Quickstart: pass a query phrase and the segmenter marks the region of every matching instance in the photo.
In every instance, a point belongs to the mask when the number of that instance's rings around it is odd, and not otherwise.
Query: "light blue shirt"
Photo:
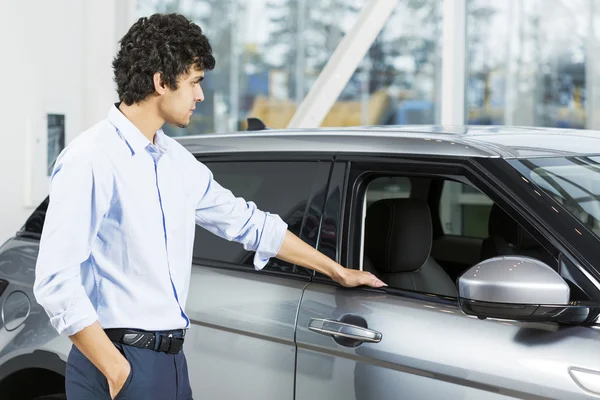
[[[287,227],[280,217],[258,210],[255,204],[236,197],[214,180],[211,171],[176,141],[158,130],[153,144],[113,105],[107,118],[73,140],[58,157],[50,181],[50,199],[42,234],[36,268],[34,291],[36,299],[45,309],[53,326],[61,334],[72,335],[98,320],[103,328],[132,328],[152,331],[188,328],[189,320],[184,311],[189,287],[195,229],[196,223],[220,237],[242,243],[246,250],[255,251],[254,266],[260,270],[280,249]]]

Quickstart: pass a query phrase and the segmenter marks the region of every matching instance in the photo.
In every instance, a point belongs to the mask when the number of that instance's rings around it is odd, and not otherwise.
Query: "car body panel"
[[[567,134],[559,132],[546,132],[541,134],[525,133],[517,135],[512,134],[480,135],[475,135],[465,138],[465,142],[475,142],[481,145],[484,143],[491,146],[504,149],[512,153],[514,158],[526,158],[556,156],[567,156],[587,154],[591,152],[600,153],[600,136],[596,133],[591,133],[572,131]]]
[[[64,374],[67,357],[71,347],[71,343],[68,338],[59,336],[55,329],[53,328],[45,311],[35,300],[33,293],[33,287],[36,259],[40,243],[33,239],[13,238],[5,243],[0,249],[0,276],[9,282],[7,287],[0,297],[0,303],[4,309],[8,297],[14,293],[22,293],[29,299],[31,307],[29,314],[23,323],[14,329],[9,331],[0,320],[0,381],[6,376],[13,372],[13,368],[22,368],[30,364],[32,359],[36,357],[41,360],[39,366],[46,365],[55,372]],[[5,365],[15,359],[23,360],[9,368]],[[52,354],[51,361],[46,362],[43,354]]]
[[[516,398],[539,399],[564,399],[573,400],[594,398],[577,384],[569,373],[570,367],[600,372],[600,358],[597,350],[600,346],[600,328],[560,327],[555,324],[532,324],[495,320],[482,320],[464,315],[455,301],[433,299],[428,301],[424,295],[414,298],[374,291],[341,288],[322,283],[311,283],[305,291],[299,313],[297,330],[298,362],[296,400],[306,400],[316,398],[341,399],[345,398],[368,399],[474,399],[491,400]],[[338,319],[345,315],[354,315],[364,318],[369,328],[382,333],[381,343],[364,343],[352,348],[340,345],[332,338],[306,329],[311,318]]]
[[[282,399],[293,399],[295,364],[295,351],[294,336],[297,311],[306,280],[285,278],[263,273],[194,266],[190,282],[191,288],[185,310],[191,321],[191,326],[186,335],[185,350],[193,392],[207,398]]]
[[[351,133],[347,132],[343,133],[332,132],[315,136],[303,133],[298,135],[288,134],[276,135],[265,133],[258,133],[253,136],[241,135],[234,138],[225,136],[201,137],[180,141],[191,151],[212,154],[230,153],[236,148],[246,148],[248,152],[254,151],[267,152],[322,153],[354,153],[359,152],[377,154],[389,153],[394,154],[411,154],[474,157],[498,157],[510,154],[497,154],[485,148],[491,146],[480,146],[462,143],[461,138],[448,135],[436,136],[415,133],[401,136],[393,134],[369,135],[361,132]]]
[[[328,152],[343,153],[435,155],[445,156],[495,158],[543,157],[557,155],[600,154],[600,131],[555,129],[529,127],[477,126],[456,127],[432,126],[375,126],[370,127],[304,129],[255,131],[239,133],[190,136],[177,139],[193,153],[219,154],[241,152],[308,152],[317,153]]]

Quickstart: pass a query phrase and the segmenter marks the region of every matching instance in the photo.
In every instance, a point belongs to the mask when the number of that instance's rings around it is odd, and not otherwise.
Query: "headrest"
[[[511,217],[501,209],[498,205],[494,204],[492,207],[490,214],[488,228],[488,233],[490,237],[496,236],[500,236],[509,243],[520,249],[539,247],[539,243]]]
[[[365,252],[380,273],[392,273],[416,271],[424,265],[430,254],[432,243],[432,223],[430,211],[426,202],[414,199],[385,199],[374,202],[368,209],[365,224]]]

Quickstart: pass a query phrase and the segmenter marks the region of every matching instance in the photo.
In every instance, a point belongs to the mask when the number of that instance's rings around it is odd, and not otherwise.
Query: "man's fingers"
[[[387,286],[387,284],[386,284],[377,278],[378,277],[373,276],[372,280],[373,282],[374,287],[378,287],[376,288]]]
[[[389,286],[383,282],[373,274],[371,272],[363,271],[355,271],[352,277],[344,282],[342,282],[342,286],[354,287],[362,285],[365,285],[376,288],[384,287]]]
[[[370,272],[367,272],[365,284],[366,284],[372,287],[378,288],[382,287],[387,286],[387,285]]]

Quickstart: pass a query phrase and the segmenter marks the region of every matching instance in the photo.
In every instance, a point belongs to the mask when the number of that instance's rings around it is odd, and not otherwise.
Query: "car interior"
[[[457,297],[456,279],[470,267],[483,260],[502,255],[521,255],[536,258],[556,269],[557,259],[499,206],[461,177],[455,179],[388,176],[373,179],[368,185],[363,210],[363,269],[373,273],[393,288],[452,297]]]

